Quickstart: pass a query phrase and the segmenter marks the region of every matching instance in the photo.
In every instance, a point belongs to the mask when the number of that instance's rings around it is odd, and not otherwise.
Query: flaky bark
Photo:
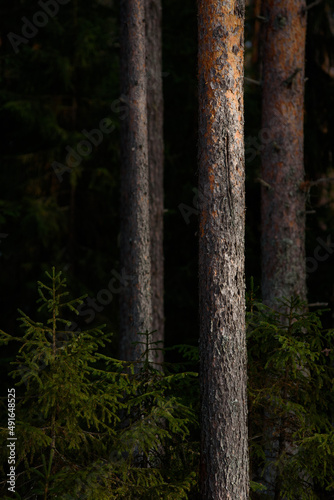
[[[142,351],[141,347],[131,345],[132,341],[144,340],[143,336],[138,336],[137,332],[151,331],[152,312],[151,289],[151,277],[149,217],[148,139],[147,128],[147,99],[145,61],[145,0],[121,0],[121,82],[122,92],[128,104],[128,117],[122,122],[121,139],[122,158],[121,177],[121,268],[125,270],[125,274],[133,277],[123,289],[120,302],[121,315],[120,322],[120,359],[135,360]]]
[[[164,341],[164,269],[163,246],[163,166],[164,159],[163,142],[163,100],[162,77],[162,44],[161,19],[162,13],[161,0],[146,0],[146,63],[147,85],[148,133],[149,178],[150,192],[150,225],[151,247],[151,276],[152,298],[152,329],[157,330],[152,337],[152,341]],[[162,351],[157,351],[154,360],[160,363],[164,360]],[[163,343],[156,346],[162,348]]]
[[[306,15],[304,10],[305,4],[304,0],[265,0],[263,14],[266,19],[264,27],[262,124],[262,138],[264,145],[262,157],[262,200],[262,293],[265,304],[275,307],[275,299],[297,295],[306,301],[305,234],[305,196],[300,187],[304,181],[303,138],[304,74],[305,58]]]
[[[200,225],[199,232],[200,345],[201,412],[201,497],[206,500],[248,500],[248,442],[247,429],[245,311],[244,258],[244,235],[245,227],[243,81],[244,37],[244,1],[232,0],[224,2],[216,0],[199,0],[199,186]]]

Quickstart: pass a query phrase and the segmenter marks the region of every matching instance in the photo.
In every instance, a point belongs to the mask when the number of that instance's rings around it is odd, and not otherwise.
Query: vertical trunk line
[[[128,103],[128,115],[122,123],[121,134],[121,155],[122,159],[121,172],[121,268],[125,270],[125,274],[133,278],[123,290],[120,299],[120,358],[127,360],[137,360],[145,348],[143,345],[132,346],[132,342],[144,340],[137,333],[151,331],[152,313],[150,244],[149,215],[148,137],[147,124],[147,86],[145,62],[146,53],[145,40],[145,0],[121,0],[121,89]]]
[[[146,0],[146,63],[147,85],[148,133],[149,180],[150,188],[150,226],[151,248],[151,275],[152,297],[152,330],[157,330],[152,336],[152,341],[164,341],[164,269],[163,246],[163,200],[164,196],[163,187],[164,152],[163,135],[163,97],[162,74],[162,11],[161,0]],[[163,351],[156,351],[153,359],[158,363],[163,363]],[[163,343],[156,346],[162,348]]]

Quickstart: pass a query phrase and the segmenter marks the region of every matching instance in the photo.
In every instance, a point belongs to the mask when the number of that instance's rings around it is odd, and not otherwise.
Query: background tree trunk
[[[152,312],[151,285],[150,237],[149,230],[149,192],[147,114],[147,99],[145,61],[145,0],[121,0],[121,87],[128,104],[128,117],[122,122],[121,139],[122,164],[121,169],[121,267],[126,275],[132,278],[123,289],[120,302],[120,359],[131,360],[137,359],[142,350],[142,346],[133,347],[132,341],[145,340],[136,333],[151,330]]]
[[[288,299],[292,296],[299,295],[302,300],[306,301],[305,220],[305,194],[302,189],[304,178],[304,156],[303,152],[304,138],[304,84],[305,62],[306,16],[304,0],[264,0],[262,14],[266,20],[264,24],[263,51],[262,139],[264,146],[262,157],[262,188],[261,207],[262,229],[261,245],[262,249],[262,296],[264,303],[275,309],[279,307],[276,300],[284,297]],[[264,416],[264,435],[266,459],[274,464],[283,447],[287,447],[283,419],[276,428],[271,425],[271,409],[269,404]],[[268,495],[273,498],[280,498],[280,478],[276,467],[269,465],[264,474]]]
[[[199,186],[200,225],[199,230],[200,348],[201,405],[201,495],[204,500],[215,499],[248,500],[248,443],[247,426],[245,313],[244,252],[244,233],[245,229],[243,81],[244,46],[244,1],[199,0]]]
[[[162,13],[161,0],[146,0],[146,63],[147,85],[148,133],[149,180],[150,190],[150,227],[151,249],[151,276],[152,298],[152,330],[158,330],[152,336],[152,341],[164,341],[164,269],[163,246],[163,173],[164,155],[163,132],[163,97],[162,74]],[[163,363],[163,351],[157,351],[154,360]],[[162,343],[156,347],[163,347]]]
[[[306,16],[304,0],[265,0],[263,8],[263,16],[268,20],[264,24],[262,123],[262,139],[264,146],[262,157],[262,179],[266,184],[262,184],[262,296],[265,303],[271,307],[275,307],[275,299],[297,295],[306,301],[305,232],[305,195],[301,188],[304,177],[303,140],[304,74],[305,58]]]

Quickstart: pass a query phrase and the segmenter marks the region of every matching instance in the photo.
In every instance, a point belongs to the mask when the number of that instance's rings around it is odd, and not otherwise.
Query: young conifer
[[[323,330],[318,313],[307,312],[304,303],[297,298],[281,299],[280,312],[255,301],[251,293],[251,310],[248,316],[248,354],[250,433],[250,450],[252,469],[252,479],[258,482],[252,485],[256,491],[268,476],[265,472],[270,469],[272,481],[266,488],[275,491],[275,498],[286,498],[315,499],[324,498],[320,492],[325,490],[334,491],[334,444],[333,417],[334,399],[332,390],[334,378],[332,350],[328,347],[333,343],[334,330]],[[264,421],[267,432],[263,433]],[[270,406],[270,414],[265,413]]]
[[[25,499],[27,494],[45,500],[58,497],[64,499],[86,498],[90,500],[168,498],[187,498],[187,492],[196,486],[196,445],[189,440],[190,428],[196,425],[195,413],[188,403],[180,400],[180,390],[187,394],[192,383],[190,373],[173,374],[154,369],[149,360],[149,353],[153,346],[150,333],[143,334],[143,359],[138,360],[141,370],[135,369],[135,363],[122,362],[108,356],[106,350],[110,335],[103,332],[102,327],[73,332],[69,330],[71,320],[67,313],[75,313],[83,298],[70,300],[66,289],[66,280],[53,268],[51,273],[46,273],[49,283],[38,282],[41,321],[34,321],[21,311],[20,323],[24,331],[22,336],[0,332],[0,344],[17,341],[20,345],[11,374],[16,381],[17,403],[16,413],[17,417],[15,432],[17,436],[17,492]],[[1,427],[0,440],[5,443],[8,430]],[[3,464],[7,463],[6,446],[2,446]],[[5,482],[1,486],[7,494]],[[11,498],[4,493],[0,498]]]

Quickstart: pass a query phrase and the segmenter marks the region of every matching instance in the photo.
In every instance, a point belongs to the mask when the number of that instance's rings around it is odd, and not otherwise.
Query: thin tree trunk
[[[200,333],[201,421],[201,495],[204,500],[248,500],[248,487],[249,481],[246,386],[247,381],[245,329],[244,238],[245,223],[243,97],[244,33],[244,1],[198,0],[199,16],[199,202],[200,210],[199,247]]]
[[[162,76],[162,31],[161,23],[162,13],[161,0],[146,0],[146,63],[147,85],[148,133],[149,178],[150,190],[150,226],[151,248],[151,276],[152,298],[152,329],[157,331],[152,336],[152,341],[164,341],[164,270],[163,247],[163,167],[164,157],[163,134],[163,99]],[[159,363],[163,362],[163,351],[157,351],[154,360]],[[162,348],[163,343],[156,346]]]
[[[145,61],[145,0],[121,0],[121,82],[122,92],[126,97],[128,104],[128,117],[122,122],[121,139],[122,160],[121,175],[121,267],[127,276],[133,277],[124,288],[120,300],[120,359],[131,360],[137,359],[143,350],[142,346],[134,347],[131,343],[135,341],[144,341],[143,337],[137,335],[138,332],[150,331],[152,318],[150,242],[149,225],[149,192],[147,114],[147,99]]]
[[[274,299],[298,295],[306,301],[305,232],[305,196],[301,188],[304,177],[303,142],[304,74],[305,56],[306,17],[304,0],[265,0],[263,15],[266,19],[264,26],[262,122],[262,137],[264,144],[262,159],[262,178],[265,183],[262,187],[262,294],[264,302],[271,307],[278,307]]]

